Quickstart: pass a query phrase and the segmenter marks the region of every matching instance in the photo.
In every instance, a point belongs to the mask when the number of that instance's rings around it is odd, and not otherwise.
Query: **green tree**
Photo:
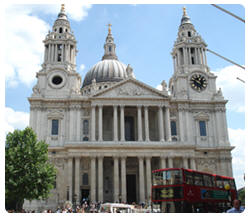
[[[238,191],[238,199],[241,200],[243,206],[245,206],[245,187],[243,188],[242,189]]]
[[[21,210],[25,199],[29,200],[38,199],[44,199],[48,198],[50,190],[54,187],[54,184],[56,176],[56,170],[54,166],[48,162],[48,145],[43,141],[38,141],[35,132],[30,128],[28,127],[23,130],[16,130],[12,133],[8,133],[6,137],[5,152],[5,205],[6,209],[13,209],[17,211]]]

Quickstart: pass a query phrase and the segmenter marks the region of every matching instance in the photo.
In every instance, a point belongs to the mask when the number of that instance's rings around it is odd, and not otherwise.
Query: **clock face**
[[[192,76],[190,80],[191,87],[195,90],[200,92],[200,91],[204,90],[207,86],[207,81],[205,77],[200,74],[196,74],[192,75]]]

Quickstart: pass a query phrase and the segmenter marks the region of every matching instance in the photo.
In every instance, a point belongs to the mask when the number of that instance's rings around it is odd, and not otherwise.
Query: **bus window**
[[[236,189],[235,185],[235,181],[231,179],[229,180],[230,188],[230,189],[234,189],[235,190]]]
[[[202,174],[198,173],[194,173],[194,184],[198,186],[203,186],[203,181]]]
[[[224,179],[219,176],[216,176],[216,186],[220,188],[224,188]]]
[[[154,186],[159,185],[167,185],[182,184],[183,182],[182,174],[181,170],[167,170],[165,171],[157,172],[153,173],[153,184]]]
[[[193,173],[191,172],[185,171],[185,175],[186,183],[187,184],[193,185],[194,184]]]
[[[213,187],[214,186],[213,181],[213,177],[210,175],[203,175],[204,185],[204,186],[209,187]]]

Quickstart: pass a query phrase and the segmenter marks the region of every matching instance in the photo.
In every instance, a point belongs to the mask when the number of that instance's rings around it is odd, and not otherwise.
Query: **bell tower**
[[[48,32],[44,41],[43,41],[45,49],[44,52],[44,61],[42,65],[42,69],[37,74],[38,82],[33,88],[33,96],[38,97],[52,97],[54,94],[58,97],[63,97],[80,93],[80,87],[81,79],[80,75],[76,71],[76,56],[77,52],[76,45],[77,42],[73,33],[71,29],[69,21],[66,14],[64,4],[62,4],[61,9],[56,20],[55,21],[51,31]]]
[[[197,32],[194,26],[191,22],[190,18],[187,14],[186,8],[184,6],[180,27],[179,25],[178,35],[176,40],[171,54],[173,59],[174,73],[169,83],[170,89],[172,96],[178,99],[206,99],[210,100],[212,96],[216,93],[216,89],[215,82],[216,77],[211,73],[209,68],[207,64],[206,49],[207,45],[200,35]]]

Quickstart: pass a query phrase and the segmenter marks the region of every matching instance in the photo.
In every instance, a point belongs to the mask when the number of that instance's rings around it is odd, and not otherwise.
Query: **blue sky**
[[[245,24],[212,6],[207,4],[202,5],[190,4],[180,5],[168,4],[148,5],[134,4],[106,5],[102,4],[96,5],[84,5],[83,1],[77,0],[75,4],[66,4],[66,11],[76,38],[78,42],[77,69],[83,79],[88,70],[102,58],[104,51],[103,47],[108,29],[107,24],[112,23],[112,32],[116,45],[116,52],[119,60],[132,66],[137,79],[155,88],[164,80],[168,82],[173,73],[173,65],[171,53],[176,38],[182,15],[182,7],[186,6],[188,14],[197,31],[208,44],[208,48],[236,62],[241,65],[245,65]],[[8,5],[5,11],[5,49],[8,44],[5,54],[5,132],[12,131],[17,128],[22,129],[28,125],[29,113],[29,104],[27,99],[32,93],[32,88],[36,82],[35,74],[41,69],[44,49],[42,41],[52,26],[60,9],[60,4],[54,5],[16,5]],[[225,98],[229,100],[227,107],[227,120],[231,145],[237,147],[232,151],[233,157],[233,170],[238,189],[244,185],[243,177],[245,160],[244,155],[245,131],[245,96],[244,83],[236,79],[236,77],[246,80],[245,71],[212,54],[207,53],[208,64],[210,68],[217,76],[217,88],[221,88]],[[240,5],[219,5],[245,19],[245,8]]]

